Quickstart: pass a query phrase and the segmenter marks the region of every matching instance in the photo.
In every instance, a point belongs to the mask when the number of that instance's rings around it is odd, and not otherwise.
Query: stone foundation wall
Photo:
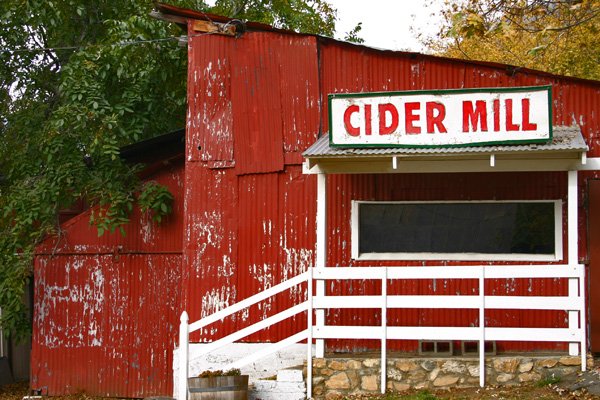
[[[479,359],[474,357],[442,358],[387,358],[387,389],[399,392],[411,389],[432,389],[456,387],[479,387]],[[380,393],[380,359],[370,358],[325,358],[313,360],[313,397],[329,399],[350,394]],[[578,373],[581,369],[581,358],[570,356],[538,356],[532,357],[494,356],[486,358],[486,385],[512,385],[527,382],[533,382],[550,377],[560,377]],[[588,368],[592,368],[593,360],[588,357]]]

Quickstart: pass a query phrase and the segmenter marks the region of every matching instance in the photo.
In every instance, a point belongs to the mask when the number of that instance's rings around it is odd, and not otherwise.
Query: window
[[[354,201],[352,205],[352,257],[356,259],[375,260],[512,260],[548,261],[560,260],[562,256],[562,202],[558,201],[494,201],[472,202],[370,202]]]

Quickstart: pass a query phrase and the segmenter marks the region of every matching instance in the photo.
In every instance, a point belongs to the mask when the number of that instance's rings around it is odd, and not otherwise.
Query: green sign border
[[[380,92],[343,93],[329,94],[328,99],[329,137],[329,146],[336,148],[442,148],[465,147],[477,147],[491,145],[543,144],[552,141],[553,137],[552,120],[552,85],[544,85],[542,86],[512,87],[492,88],[450,89],[436,90],[424,90]],[[546,91],[548,96],[548,105],[549,139],[530,139],[499,141],[494,141],[459,144],[423,145],[391,144],[341,144],[333,143],[332,107],[332,100],[339,98],[349,98],[372,97],[395,96],[405,95],[409,96],[425,94],[451,94],[474,93],[509,93],[532,92],[538,92],[541,91]]]

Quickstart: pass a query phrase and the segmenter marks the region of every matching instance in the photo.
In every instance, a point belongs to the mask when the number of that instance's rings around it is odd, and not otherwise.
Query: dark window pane
[[[380,252],[401,253],[417,253],[421,252],[444,253],[527,254],[554,254],[554,203],[423,203],[415,204],[365,203],[359,204],[359,253],[376,253]]]

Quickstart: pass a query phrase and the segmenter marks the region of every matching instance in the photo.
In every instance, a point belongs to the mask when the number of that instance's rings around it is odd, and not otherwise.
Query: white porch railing
[[[187,399],[188,386],[187,381],[189,373],[189,334],[215,322],[223,319],[235,313],[243,310],[257,303],[305,282],[311,282],[312,267],[309,270],[290,279],[204,318],[190,324],[187,312],[183,312],[180,319],[179,344],[179,369],[177,395],[177,400],[183,400]],[[309,284],[306,301],[245,328],[211,343],[204,347],[199,355],[206,354],[218,349],[300,313],[311,309],[310,301],[312,297],[312,285]],[[297,333],[279,342],[229,365],[224,369],[239,368],[257,360],[303,340],[308,340],[308,344],[312,342],[311,330],[307,329]],[[312,359],[312,346],[308,345],[307,353],[307,359]],[[312,313],[308,312],[308,327],[312,326]],[[312,367],[309,362],[308,372],[312,377]]]
[[[217,321],[267,298],[308,280],[307,301],[212,343],[203,349],[203,354],[217,349],[299,313],[307,311],[308,328],[258,353],[233,363],[230,367],[238,368],[299,341],[307,339],[307,359],[312,360],[312,339],[381,339],[381,392],[385,392],[387,376],[386,365],[386,344],[388,339],[407,340],[466,340],[479,342],[479,359],[480,385],[485,386],[485,341],[523,341],[564,342],[579,344],[582,370],[586,370],[586,338],[584,266],[574,265],[475,266],[405,267],[361,267],[315,268],[210,316],[188,325],[185,311],[181,316],[180,339],[180,371],[178,385],[178,400],[185,400],[187,395],[188,347],[189,333]],[[387,309],[415,309],[479,309],[479,327],[425,327],[387,326]],[[489,309],[561,310],[579,314],[579,323],[569,322],[568,328],[519,328],[485,327],[485,311]],[[537,279],[548,278],[569,280],[569,294],[564,296],[486,296],[485,291],[485,279]],[[416,279],[478,279],[478,295],[387,295],[389,281]],[[333,326],[323,325],[313,326],[312,318],[313,310],[344,309],[356,309],[361,308],[381,308],[381,326]],[[381,280],[381,295],[341,296],[312,296],[312,281],[331,281],[364,280]],[[312,396],[312,362],[307,362],[307,398]],[[577,283],[577,290],[573,290],[573,283]]]

